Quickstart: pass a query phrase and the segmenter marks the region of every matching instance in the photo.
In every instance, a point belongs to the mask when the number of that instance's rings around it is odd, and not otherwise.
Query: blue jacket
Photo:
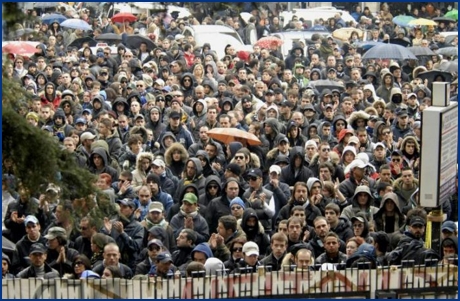
[[[206,243],[201,243],[197,245],[196,246],[192,251],[191,254],[192,260],[193,258],[193,253],[197,251],[204,253],[206,257],[206,259],[214,257],[211,249],[208,243],[204,242]]]
[[[165,209],[165,215],[166,217],[169,212],[169,211],[173,204],[173,199],[171,195],[165,192],[164,193],[160,187],[158,195],[152,196],[152,201],[157,201],[162,203]]]

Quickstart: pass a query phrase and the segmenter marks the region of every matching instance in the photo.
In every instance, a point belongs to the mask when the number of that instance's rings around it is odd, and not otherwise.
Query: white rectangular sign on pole
[[[448,107],[430,107],[425,109],[422,113],[422,136],[421,141],[423,150],[421,152],[420,185],[420,204],[424,207],[436,207],[456,192],[457,154],[458,128],[458,103],[452,102]]]

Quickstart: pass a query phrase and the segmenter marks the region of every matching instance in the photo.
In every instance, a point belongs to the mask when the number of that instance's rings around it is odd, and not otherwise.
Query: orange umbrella
[[[253,134],[245,131],[234,128],[214,128],[207,132],[208,136],[223,143],[228,144],[231,142],[240,142],[244,144],[253,145],[253,146],[262,144],[260,140]]]

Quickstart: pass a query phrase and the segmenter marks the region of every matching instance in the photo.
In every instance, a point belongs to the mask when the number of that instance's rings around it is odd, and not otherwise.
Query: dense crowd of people
[[[50,183],[44,192],[29,191],[14,174],[15,161],[3,157],[2,197],[4,226],[3,236],[15,244],[14,252],[2,254],[2,278],[127,278],[150,276],[167,278],[176,273],[186,277],[199,273],[220,275],[250,273],[261,267],[274,271],[327,269],[333,263],[337,270],[348,267],[400,265],[404,260],[413,260],[415,264],[457,264],[457,193],[440,205],[446,217],[442,225],[442,239],[440,251],[425,247],[425,232],[429,210],[420,206],[418,191],[421,151],[421,112],[431,105],[432,81],[420,78],[419,72],[433,70],[457,57],[436,55],[426,58],[423,66],[417,61],[362,60],[359,36],[352,33],[349,41],[338,41],[330,36],[313,35],[313,44],[297,41],[286,58],[275,45],[266,48],[254,45],[252,53],[237,52],[232,45],[226,45],[224,57],[218,57],[208,43],[198,48],[192,36],[184,37],[180,30],[187,24],[220,24],[234,28],[246,40],[245,33],[255,28],[259,39],[272,33],[288,29],[304,29],[304,22],[296,17],[282,26],[276,12],[253,10],[247,24],[238,17],[223,14],[179,19],[161,15],[139,15],[137,21],[115,24],[106,15],[99,19],[80,6],[79,17],[93,26],[92,37],[107,33],[130,34],[142,31],[156,44],[152,50],[143,42],[138,49],[130,49],[120,42],[114,55],[108,45],[94,51],[83,43],[82,50],[68,45],[89,32],[64,29],[56,22],[26,21],[35,32],[22,38],[41,42],[31,57],[9,54],[11,61],[4,62],[5,76],[20,82],[32,98],[17,110],[32,127],[41,128],[68,152],[79,166],[96,175],[97,195],[64,200],[59,185]],[[331,31],[347,25],[369,31],[369,42],[404,37],[410,44],[437,49],[450,46],[458,47],[458,37],[447,43],[439,32],[457,30],[456,22],[436,26],[405,28],[392,24],[393,16],[386,4],[378,14],[372,14],[368,8],[352,13],[357,23],[345,24],[340,17],[315,22]],[[261,143],[256,145],[238,137],[227,144],[207,133],[214,128],[234,128],[254,134]],[[451,98],[457,100],[456,73],[452,75]],[[310,82],[328,79],[334,86],[324,88]]]

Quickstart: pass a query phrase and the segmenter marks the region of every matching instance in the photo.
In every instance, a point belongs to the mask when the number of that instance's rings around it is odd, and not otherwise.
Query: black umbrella
[[[456,21],[454,19],[446,17],[436,17],[438,18],[433,18],[432,20],[437,22],[446,23],[454,22],[455,23]]]
[[[89,46],[92,47],[96,46],[98,42],[90,37],[84,37],[75,40],[67,46],[70,47],[76,47],[79,49],[83,47],[81,46],[85,43],[89,43]]]
[[[3,236],[2,237],[2,251],[14,251],[16,247],[16,245],[8,239]]]
[[[309,84],[309,86],[313,87],[315,89],[319,92],[321,93],[326,88],[331,90],[336,89],[342,92],[345,90],[344,86],[340,83],[335,81],[327,80],[317,80],[315,81],[311,81]]]
[[[101,34],[96,37],[95,40],[110,43],[114,42],[114,43],[122,41],[121,35],[113,33],[108,33],[104,34]]]
[[[417,76],[423,80],[427,79],[429,84],[431,84],[436,81],[441,82],[451,82],[453,77],[451,73],[439,70],[432,70],[430,71],[422,72],[418,74],[419,75]]]
[[[397,44],[398,45],[405,47],[409,46],[411,43],[410,41],[405,38],[403,39],[394,39],[384,40],[383,43]]]
[[[137,35],[130,35],[126,37],[126,45],[128,48],[135,49],[139,49],[140,45],[143,43],[145,43],[147,45],[147,49],[150,51],[157,47],[156,46],[151,40],[144,36],[135,34]]]

